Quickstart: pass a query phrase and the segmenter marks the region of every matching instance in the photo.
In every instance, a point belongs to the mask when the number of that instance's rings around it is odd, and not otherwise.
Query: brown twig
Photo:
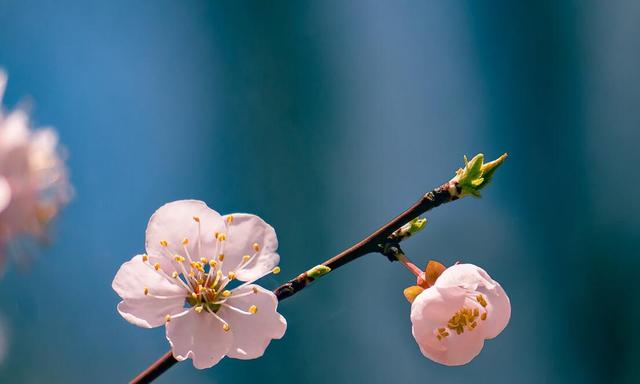
[[[459,197],[460,189],[456,182],[452,180],[426,194],[412,206],[404,212],[356,244],[321,264],[332,271],[369,253],[381,253],[393,260],[389,253],[384,251],[386,243],[397,242],[402,239],[393,235],[402,226],[427,211],[444,203],[455,200]],[[133,379],[130,383],[135,384],[149,383],[167,370],[177,362],[170,350],[163,356]],[[276,297],[281,301],[295,294],[303,289],[317,278],[308,273],[314,269],[303,273],[274,290]]]

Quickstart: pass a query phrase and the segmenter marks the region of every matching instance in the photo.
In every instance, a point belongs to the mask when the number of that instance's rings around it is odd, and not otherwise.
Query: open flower
[[[7,243],[19,236],[28,235],[41,239],[45,238],[47,226],[57,214],[61,206],[70,200],[71,191],[66,168],[58,147],[57,134],[50,128],[31,131],[28,115],[20,109],[6,113],[0,105],[0,267],[2,266]],[[4,72],[0,71],[0,102],[2,99],[7,79]]]
[[[118,311],[126,320],[138,326],[150,328],[166,324],[166,336],[172,347],[173,356],[180,361],[191,358],[195,367],[201,369],[213,366],[225,356],[241,359],[252,359],[262,356],[271,339],[281,339],[286,329],[286,320],[277,311],[278,300],[272,292],[254,284],[254,281],[272,272],[279,273],[276,235],[273,228],[257,216],[248,214],[235,214],[222,216],[201,201],[183,200],[167,204],[156,211],[149,221],[146,233],[146,254],[136,256],[121,266],[113,281],[113,288],[123,300],[118,304]]]
[[[506,326],[510,318],[511,309],[509,299],[500,285],[496,282],[481,268],[471,264],[458,264],[448,268],[437,277],[434,285],[424,290],[413,299],[411,310],[412,332],[423,354],[428,358],[439,363],[452,366],[466,364],[479,354],[483,347],[484,340],[496,337]]]

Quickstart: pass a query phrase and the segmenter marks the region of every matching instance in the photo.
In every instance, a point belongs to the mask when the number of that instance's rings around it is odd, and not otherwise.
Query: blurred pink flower
[[[123,300],[118,304],[118,311],[126,320],[141,327],[151,328],[166,324],[166,336],[171,345],[174,357],[181,361],[192,357],[194,367],[201,369],[213,366],[225,356],[241,359],[252,359],[262,356],[271,340],[282,338],[286,329],[286,320],[277,311],[278,300],[272,292],[254,284],[254,281],[272,272],[278,273],[277,237],[273,228],[257,216],[248,214],[220,215],[201,201],[183,200],[167,204],[156,211],[149,221],[146,233],[146,254],[136,256],[121,266],[114,279],[112,287]],[[244,282],[231,289],[227,286],[235,279]]]
[[[457,264],[448,268],[437,278],[435,285],[426,289],[416,297],[411,306],[412,333],[424,355],[435,362],[450,366],[466,364],[479,354],[483,347],[485,339],[491,339],[501,333],[509,321],[511,312],[510,301],[500,284],[496,282],[481,268],[471,264]]]
[[[61,206],[70,200],[71,190],[65,165],[57,145],[58,141],[56,133],[50,128],[31,130],[27,113],[19,109],[7,113],[0,105],[0,270],[4,263],[9,242],[19,236],[28,235],[41,239],[45,238],[47,226],[57,214]],[[0,103],[4,92],[7,78],[4,72],[0,71]]]

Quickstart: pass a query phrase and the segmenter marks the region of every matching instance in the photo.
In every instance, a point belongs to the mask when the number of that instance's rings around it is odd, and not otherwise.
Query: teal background
[[[419,265],[432,258],[449,265],[459,260],[479,264],[504,286],[511,298],[513,314],[509,326],[497,339],[487,342],[481,355],[465,367],[447,368],[423,358],[411,335],[408,305],[401,293],[414,279],[400,267],[375,254],[353,263],[285,302],[279,308],[290,324],[284,339],[272,342],[263,358],[251,361],[225,360],[210,370],[197,371],[187,362],[173,368],[157,382],[222,383],[326,383],[426,382],[431,383],[639,383],[640,309],[634,287],[640,271],[638,252],[639,205],[634,200],[640,191],[636,168],[640,117],[640,3],[631,1],[452,2],[444,1],[298,1],[294,2],[168,1],[0,1],[0,64],[10,75],[5,105],[31,104],[35,123],[56,127],[69,154],[68,164],[77,195],[57,221],[54,244],[41,250],[28,272],[11,267],[0,281],[0,316],[9,338],[9,353],[0,364],[0,383],[126,382],[169,348],[162,329],[146,330],[128,324],[115,312],[118,299],[110,284],[120,264],[143,250],[145,225],[153,211],[168,200],[200,198],[222,213],[242,211],[259,214],[278,230],[283,273],[262,282],[271,288],[346,248],[413,203],[422,193],[449,179],[465,154],[511,155],[481,200],[466,199],[431,212],[427,229],[403,246]]]

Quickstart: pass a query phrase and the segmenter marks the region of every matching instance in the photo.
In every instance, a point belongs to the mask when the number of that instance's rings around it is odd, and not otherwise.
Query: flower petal
[[[229,357],[241,359],[253,359],[262,356],[265,350],[272,339],[281,339],[286,331],[287,324],[285,318],[277,312],[278,301],[274,293],[256,285],[249,285],[232,291],[232,297],[227,300],[228,304],[247,312],[251,306],[255,305],[257,309],[256,314],[243,314],[223,306],[218,313],[229,323],[234,334],[234,340],[228,353]],[[235,298],[233,295],[243,294],[255,289],[256,294]]]
[[[466,290],[459,287],[431,287],[416,297],[412,305],[411,314],[412,332],[424,356],[438,363],[451,366],[465,364],[472,360],[482,349],[484,342],[483,333],[476,330],[471,331],[467,330],[460,334],[446,328],[448,321],[457,311],[463,307],[466,299]],[[449,335],[440,340],[436,337],[438,328],[445,328]]]
[[[487,298],[487,306],[486,308],[488,316],[483,326],[485,338],[490,339],[495,337],[501,333],[507,325],[510,319],[511,311],[510,301],[504,289],[497,283],[495,290],[490,290],[479,288],[479,292],[485,294]]]
[[[187,294],[186,289],[177,283],[167,278],[157,271],[150,265],[144,262],[142,255],[137,255],[120,267],[112,283],[112,287],[120,297],[126,300],[131,299],[141,299],[148,298],[144,291],[147,287],[152,294],[162,296],[173,296],[182,294],[185,298]]]
[[[459,286],[474,291],[478,290],[479,285],[493,291],[497,284],[487,273],[484,269],[472,264],[456,264],[446,269],[438,278],[435,285],[440,287],[453,286]]]
[[[173,256],[177,254],[186,257],[185,246],[193,260],[198,260],[202,257],[211,258],[216,257],[218,250],[218,242],[215,237],[215,233],[225,231],[225,226],[221,216],[215,211],[209,208],[204,202],[195,200],[181,200],[166,204],[157,210],[150,219],[146,231],[146,250],[153,263],[160,263],[163,270],[169,274],[175,271],[180,271],[178,264],[173,260]],[[188,244],[183,244],[184,239],[188,239]],[[166,241],[168,246],[160,245]]]
[[[182,361],[188,358],[192,358],[194,367],[200,369],[208,368],[216,364],[225,356],[231,345],[233,338],[233,330],[226,332],[223,328],[223,324],[213,315],[205,311],[198,313],[193,310],[189,310],[184,314],[171,319],[166,326],[166,336],[171,345],[172,349],[173,355],[178,361]]]
[[[0,176],[0,214],[7,207],[11,199],[11,189],[8,182],[4,177]]]
[[[122,265],[113,280],[112,287],[123,300],[118,306],[119,313],[128,321],[141,327],[149,328],[164,325],[165,315],[178,313],[183,310],[185,298],[188,294],[185,288],[166,278],[148,264],[142,261],[142,256],[138,255]],[[147,288],[150,295],[145,295],[145,288]]]
[[[465,301],[465,290],[458,287],[448,287],[444,288],[430,287],[416,297],[411,306],[411,320],[413,327],[412,331],[414,337],[419,345],[429,351],[444,351],[444,348],[434,333],[435,329],[445,326],[452,315],[462,307]]]
[[[279,262],[279,256],[276,252],[278,245],[276,234],[274,229],[259,217],[254,215],[241,213],[223,216],[227,225],[227,240],[224,247],[225,260],[223,266],[223,272],[226,273],[235,269],[242,261],[244,255],[253,255],[257,253],[246,266],[236,272],[237,278],[242,281],[251,281],[259,278],[267,273],[275,267]],[[253,244],[257,244],[259,250],[256,252]]]

